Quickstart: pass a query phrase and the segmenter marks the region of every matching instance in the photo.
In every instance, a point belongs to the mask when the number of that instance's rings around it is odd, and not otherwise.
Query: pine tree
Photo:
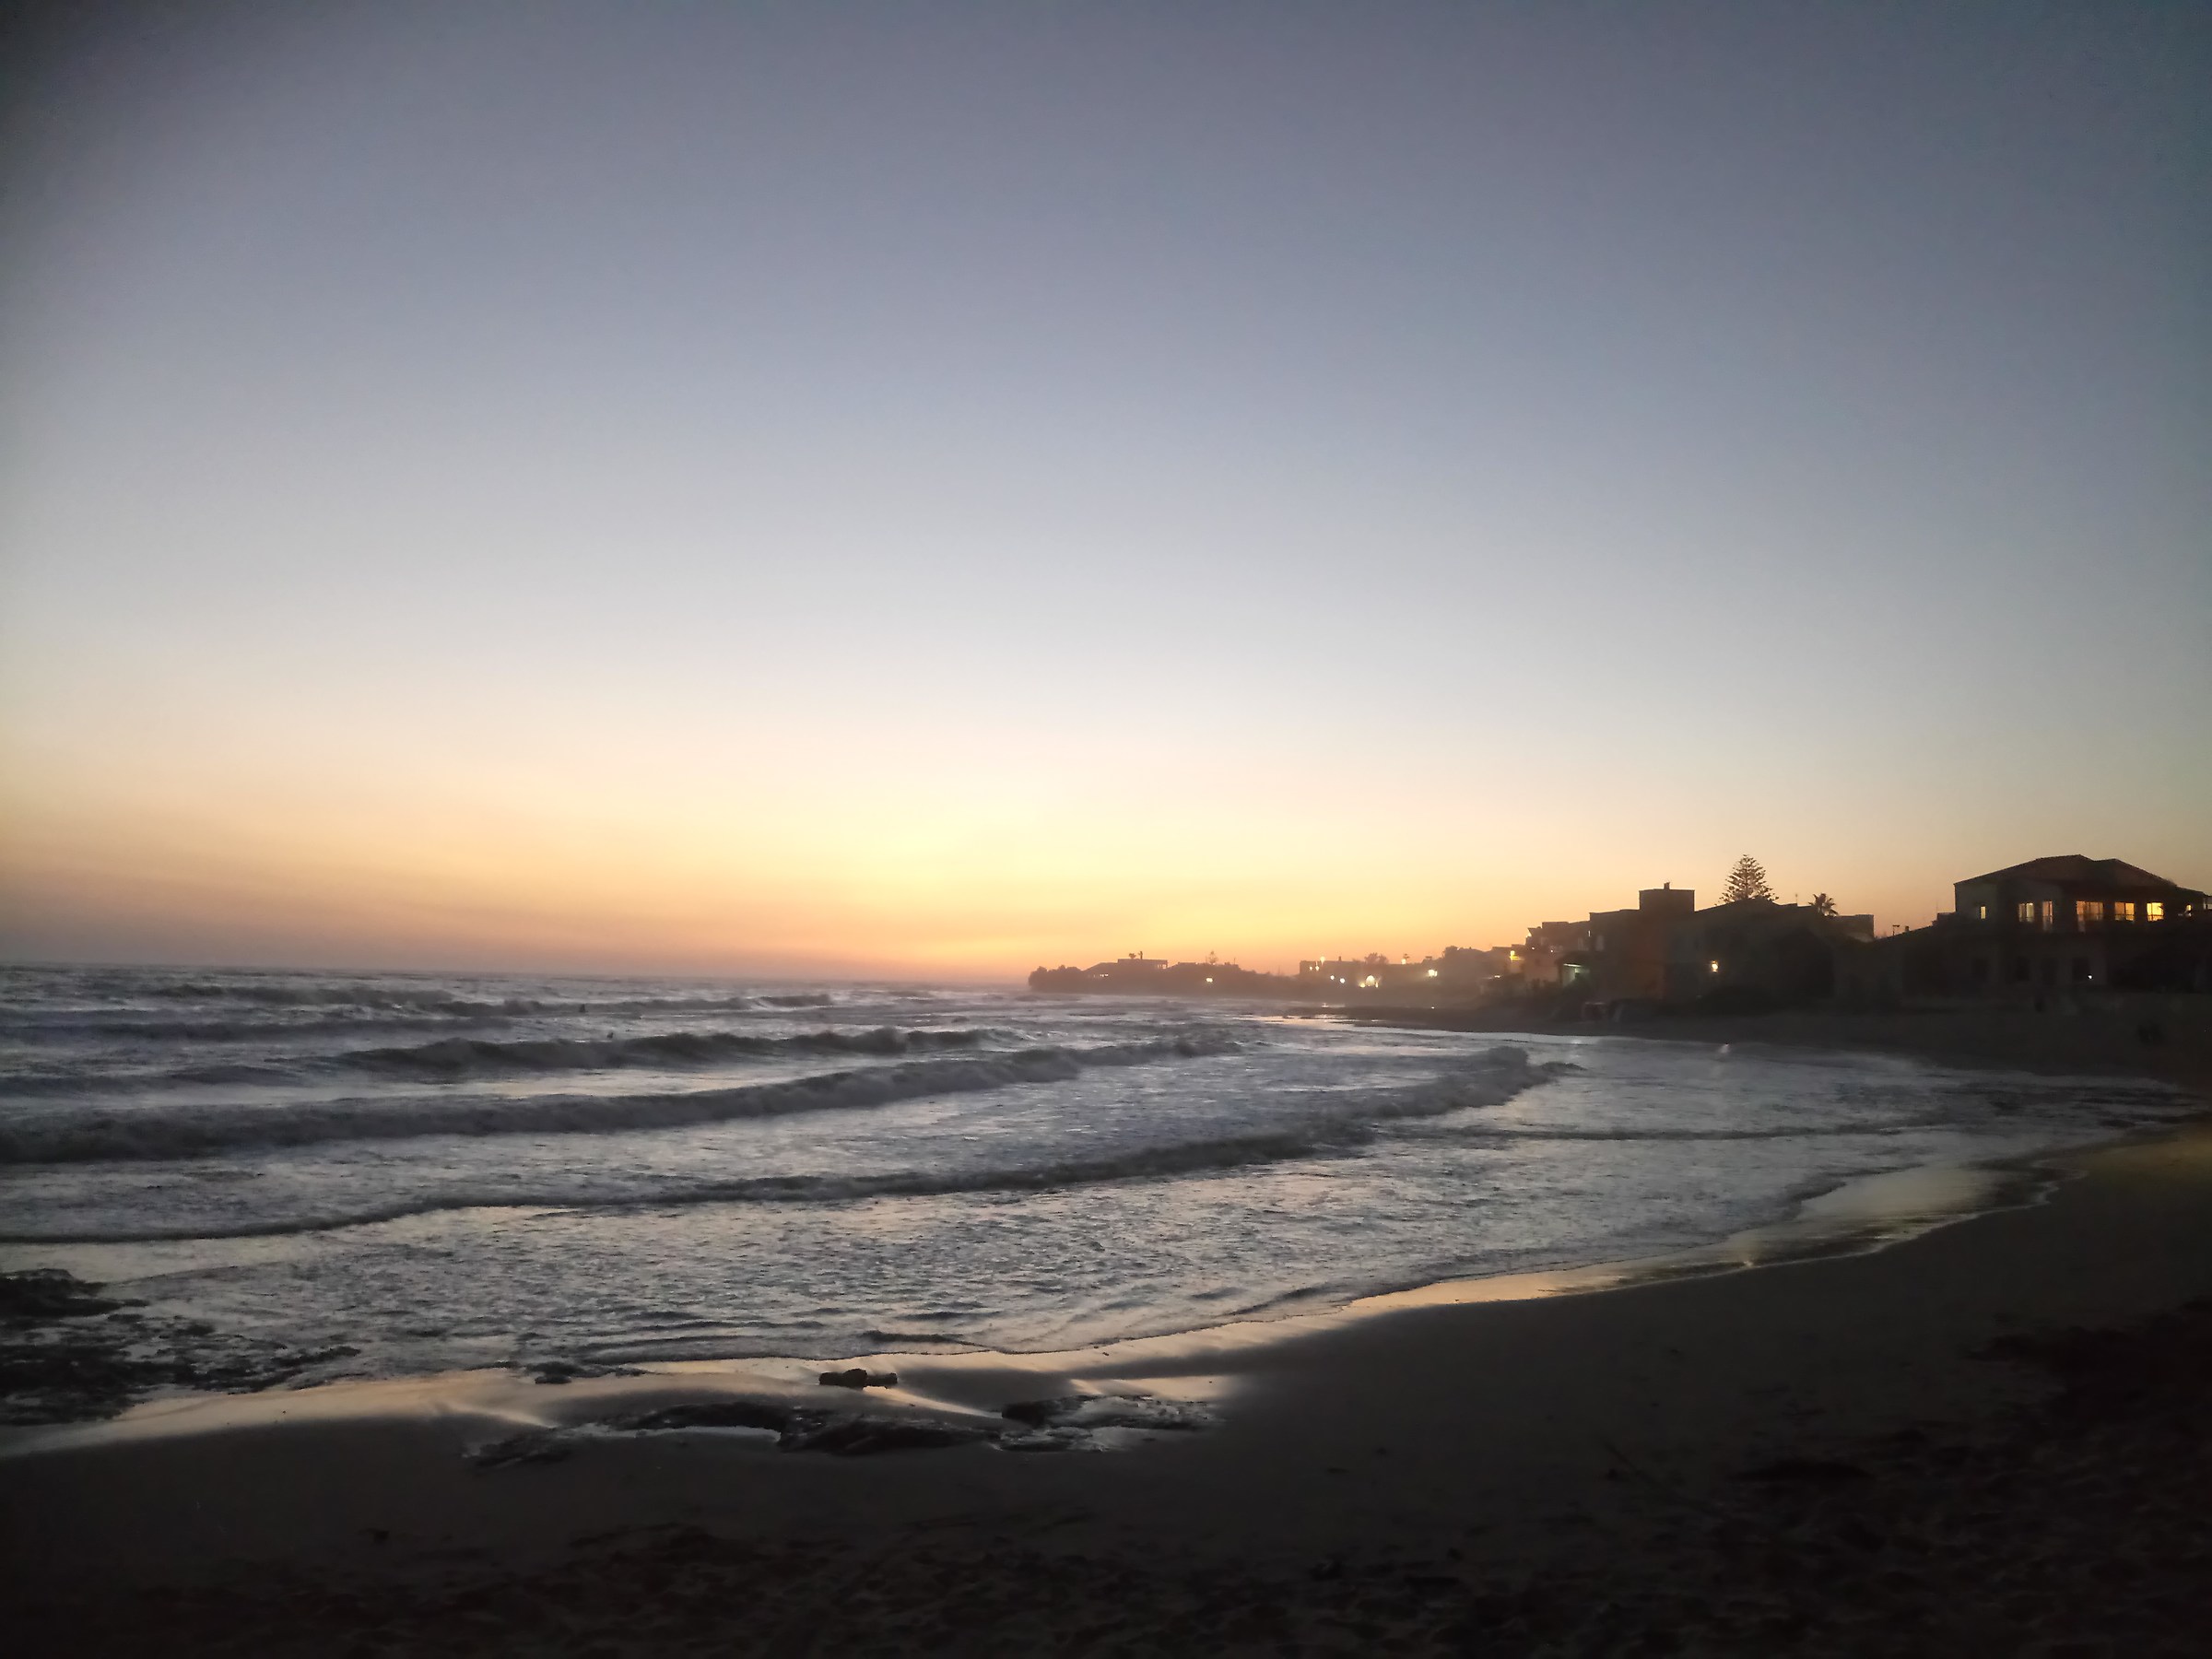
[[[1756,900],[1773,900],[1774,896],[1769,886],[1763,867],[1747,853],[1737,861],[1724,885],[1720,902],[1726,904]]]

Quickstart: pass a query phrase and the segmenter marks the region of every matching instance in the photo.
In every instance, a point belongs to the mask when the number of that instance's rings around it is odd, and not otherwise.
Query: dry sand
[[[789,1455],[744,1432],[555,1437],[559,1458],[483,1467],[462,1453],[545,1421],[701,1394],[669,1378],[537,1388],[511,1378],[447,1380],[387,1393],[372,1415],[299,1393],[195,1433],[65,1436],[0,1463],[13,1652],[30,1653],[1950,1653],[2204,1652],[2212,1608],[2212,1128],[2063,1159],[2042,1200],[1940,1228],[1884,1250],[1521,1300],[1406,1305],[1294,1326],[1265,1342],[1231,1333],[1034,1362],[902,1364],[901,1394],[952,1412],[1101,1384],[1217,1398],[1217,1427],[1142,1437],[1124,1451],[1018,1453],[984,1445],[864,1457]]]

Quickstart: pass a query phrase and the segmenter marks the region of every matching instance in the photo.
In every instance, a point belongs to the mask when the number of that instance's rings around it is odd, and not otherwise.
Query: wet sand
[[[1073,1388],[1212,1400],[1213,1427],[1114,1430],[1122,1450],[1020,1453],[984,1443],[864,1456],[779,1453],[759,1428],[543,1437],[546,1425],[715,1395],[712,1377],[585,1380],[557,1388],[500,1374],[396,1386],[370,1412],[325,1389],[255,1399],[193,1432],[60,1434],[0,1464],[0,1515],[18,1652],[311,1653],[2028,1652],[2065,1641],[2112,1653],[2198,1652],[2212,1593],[2212,1128],[2065,1158],[2042,1200],[1943,1227],[1887,1249],[1517,1300],[1385,1299],[1393,1305],[1253,1337],[1233,1332],[1035,1361],[900,1362],[906,1410],[959,1421]],[[806,1405],[842,1394],[794,1372],[719,1382]],[[547,1455],[470,1461],[499,1441]]]

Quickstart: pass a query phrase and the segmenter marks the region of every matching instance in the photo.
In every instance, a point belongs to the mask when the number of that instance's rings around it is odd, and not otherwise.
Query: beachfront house
[[[2212,989],[2212,917],[2204,890],[2189,888],[2124,861],[2076,853],[2038,858],[1954,883],[1955,906],[1926,927],[1888,936],[1860,949],[1839,952],[1836,964],[1838,997],[1847,1001],[1887,1001],[1921,997],[2044,1001],[2054,993],[2111,990],[2183,991]]]
[[[1554,920],[1529,928],[1524,945],[1509,954],[1508,977],[1520,980],[1529,988],[1548,988],[1572,984],[1587,976],[1588,923]]]
[[[1665,884],[1659,888],[1640,890],[1636,907],[1591,913],[1587,926],[1587,958],[1586,994],[1594,999],[1610,1002],[1628,1000],[1655,1002],[1665,996],[1669,931],[1695,912],[1694,890]]]

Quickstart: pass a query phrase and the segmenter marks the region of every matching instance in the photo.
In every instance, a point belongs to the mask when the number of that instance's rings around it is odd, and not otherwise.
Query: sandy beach
[[[222,1653],[1953,1653],[2197,1651],[2212,1567],[2206,1364],[2212,1357],[2212,1129],[2057,1158],[2021,1177],[2018,1203],[1889,1245],[1719,1272],[1710,1257],[1592,1290],[1557,1283],[1451,1287],[1254,1335],[1252,1326],[1040,1360],[903,1360],[884,1415],[1006,1428],[1006,1406],[1091,1394],[1147,1395],[1154,1405],[1077,1449],[1020,1453],[1009,1439],[867,1455],[794,1455],[700,1403],[782,1396],[794,1411],[856,1397],[800,1374],[584,1379],[556,1387],[501,1373],[187,1405],[98,1429],[18,1431],[1,1484],[17,1651]],[[657,1432],[574,1431],[617,1418]]]

